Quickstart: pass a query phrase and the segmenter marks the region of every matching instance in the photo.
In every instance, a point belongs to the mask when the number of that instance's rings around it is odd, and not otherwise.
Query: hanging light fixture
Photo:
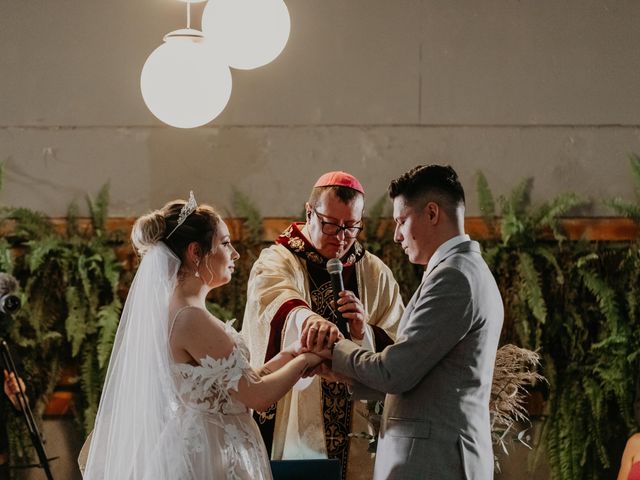
[[[220,47],[220,52],[231,67],[238,69],[253,69],[264,65],[275,59],[283,50],[288,40],[290,29],[290,18],[288,10],[283,0],[209,0],[204,10],[202,20],[202,29],[207,39]]]
[[[202,32],[191,28],[190,7],[191,1],[187,0],[187,27],[167,33],[163,39],[164,43],[153,51],[144,64],[141,75],[140,83],[143,99],[150,111],[162,122],[178,128],[194,128],[210,122],[222,112],[229,100],[232,87],[231,73],[225,61],[209,42],[205,41]]]

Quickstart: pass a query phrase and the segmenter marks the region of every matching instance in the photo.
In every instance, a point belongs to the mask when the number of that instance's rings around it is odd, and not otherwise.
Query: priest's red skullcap
[[[314,187],[340,186],[350,188],[356,190],[364,195],[364,190],[361,183],[351,174],[341,171],[334,171],[323,174],[316,182]]]

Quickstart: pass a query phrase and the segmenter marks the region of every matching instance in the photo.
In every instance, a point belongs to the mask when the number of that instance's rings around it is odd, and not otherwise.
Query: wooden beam
[[[612,241],[634,241],[640,237],[640,226],[631,219],[619,217],[579,217],[559,219],[561,228],[569,240]],[[274,240],[294,219],[286,217],[268,217],[263,220],[264,233],[263,240],[268,242]],[[485,240],[491,239],[493,236],[482,217],[466,217],[465,222],[465,228],[468,234],[474,239]],[[131,217],[109,217],[106,222],[106,229],[110,232],[121,231],[127,238],[136,219]],[[243,220],[239,218],[226,218],[232,237],[241,242],[244,235],[242,225]],[[55,217],[50,220],[56,232],[65,233],[67,223],[66,218]],[[89,218],[78,218],[78,226],[81,231],[90,231],[92,226]],[[0,230],[0,236],[10,235],[14,227],[14,222],[8,220]],[[551,230],[546,230],[540,238],[546,240],[552,239]],[[382,224],[388,227],[393,227],[391,219],[384,219]]]

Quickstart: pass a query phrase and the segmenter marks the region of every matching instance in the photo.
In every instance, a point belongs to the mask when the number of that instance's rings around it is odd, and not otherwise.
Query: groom
[[[410,262],[425,266],[423,280],[407,307],[398,327],[396,343],[377,353],[364,350],[348,339],[335,342],[331,357],[333,373],[353,378],[354,396],[368,398],[376,392],[386,393],[386,397],[373,479],[489,480],[493,478],[493,458],[488,407],[495,357],[503,320],[503,304],[495,281],[481,255],[479,245],[464,233],[464,191],[454,170],[448,166],[431,165],[416,167],[392,182],[389,188],[396,225],[394,240],[401,245]]]

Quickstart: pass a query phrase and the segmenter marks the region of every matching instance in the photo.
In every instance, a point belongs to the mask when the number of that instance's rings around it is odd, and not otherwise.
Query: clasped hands
[[[303,348],[327,358],[331,358],[330,351],[334,343],[345,338],[336,325],[320,316],[314,314],[307,318],[303,325],[300,341]],[[337,309],[348,323],[351,337],[356,340],[362,340],[364,336],[364,329],[367,322],[366,314],[363,305],[353,292],[346,290],[339,293],[340,298],[337,302]]]
[[[300,350],[312,352],[326,360],[319,364],[313,371],[309,372],[309,376],[319,374],[328,380],[346,382],[347,379],[331,371],[330,362],[333,344],[345,338],[335,324],[315,314],[307,318],[303,325],[300,340]],[[364,336],[364,330],[367,319],[363,305],[353,292],[345,290],[339,293],[340,298],[337,302],[337,309],[348,323],[351,337],[356,340],[362,340]]]

